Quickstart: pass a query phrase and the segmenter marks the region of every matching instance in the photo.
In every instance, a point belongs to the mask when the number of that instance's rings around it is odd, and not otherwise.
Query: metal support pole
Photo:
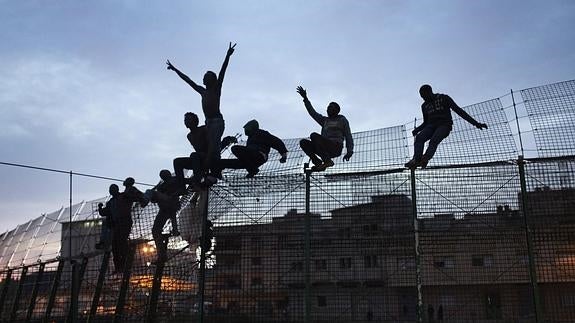
[[[97,309],[99,302],[104,282],[107,272],[109,265],[109,261],[111,252],[108,250],[106,250],[103,255],[103,257],[98,276],[93,297],[91,304],[89,315],[87,321],[89,323],[94,321],[96,316]]]
[[[38,294],[39,286],[42,281],[45,265],[46,264],[42,263],[39,266],[34,286],[31,295],[30,299],[27,313],[26,318],[26,322],[30,322],[32,319],[33,314],[36,302],[37,294]]]
[[[532,289],[533,304],[535,312],[536,322],[540,323],[544,322],[543,318],[543,314],[540,301],[536,267],[534,251],[532,231],[528,217],[527,204],[527,188],[525,174],[525,166],[524,157],[520,155],[517,162],[518,164],[521,189],[521,199],[523,214],[523,218],[524,222],[529,264],[529,272]]]
[[[200,264],[198,281],[199,285],[198,296],[198,307],[199,323],[203,323],[205,314],[204,312],[205,292],[205,286],[206,264],[206,254],[207,250],[205,250],[207,245],[207,234],[208,226],[207,222],[209,201],[209,188],[205,190],[206,197],[206,201],[203,214],[202,215],[202,235],[200,239]]]
[[[136,246],[133,244],[129,244],[126,259],[122,280],[118,297],[116,305],[115,314],[113,322],[116,323],[124,322],[123,313],[124,308],[130,280],[131,276],[131,271],[135,254]]]
[[[78,298],[76,292],[79,288],[78,287],[79,280],[78,277],[79,269],[78,262],[74,260],[70,259],[71,263],[71,277],[70,300],[70,305],[68,311],[68,316],[66,322],[69,323],[74,323],[76,320],[78,309]]]
[[[8,290],[10,286],[11,282],[12,269],[8,270],[3,284],[2,289],[0,296],[0,321],[2,317],[2,312],[5,302]]]
[[[15,295],[14,296],[14,301],[12,305],[9,322],[14,322],[16,319],[18,308],[20,298],[28,270],[28,267],[23,267],[22,270],[17,290]]]
[[[423,298],[422,289],[421,266],[421,253],[419,233],[419,222],[417,218],[417,203],[416,186],[415,169],[411,169],[410,177],[411,181],[412,214],[413,214],[414,241],[415,253],[416,277],[417,299],[416,314],[417,322],[419,323],[423,322]]]
[[[72,275],[72,282],[70,292],[70,304],[67,322],[72,323],[76,322],[76,317],[78,309],[78,300],[75,294],[76,286],[78,282],[77,273],[78,270],[77,263],[72,257],[73,256],[72,245],[73,247],[72,239],[73,241],[72,232],[72,216],[73,182],[73,174],[71,170],[69,173],[69,228],[68,236],[69,248],[69,253],[68,255],[71,267]]]
[[[158,260],[156,266],[153,279],[152,288],[150,295],[147,311],[147,316],[146,320],[148,323],[152,323],[156,322],[157,304],[161,288],[162,277],[165,264],[165,260]]]
[[[305,180],[305,204],[304,227],[304,256],[305,284],[305,293],[304,297],[305,301],[304,316],[304,322],[307,323],[311,322],[311,273],[310,269],[311,257],[311,232],[310,209],[310,186],[311,170],[308,170],[308,163],[304,164]]]
[[[60,260],[57,269],[51,289],[46,309],[45,315],[44,322],[50,322],[50,318],[52,309],[54,305],[55,300],[57,291],[60,283],[61,277],[65,263],[68,260]]]
[[[81,282],[83,281],[83,277],[88,263],[88,257],[83,257],[81,264],[76,261],[74,262],[72,280],[72,299],[68,318],[67,322],[72,323],[76,322],[78,317],[78,305],[81,286]]]

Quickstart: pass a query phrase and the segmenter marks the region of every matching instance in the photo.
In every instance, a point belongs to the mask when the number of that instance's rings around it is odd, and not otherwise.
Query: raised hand
[[[344,161],[349,161],[353,154],[353,151],[348,151],[344,157],[343,158]]]
[[[233,53],[235,49],[236,43],[235,43],[232,45],[231,41],[229,44],[229,47],[227,51],[227,56],[231,56]]]
[[[175,68],[168,59],[166,63],[167,65],[167,69],[170,70],[175,70]]]
[[[488,126],[484,123],[480,123],[476,125],[477,128],[482,130],[484,129],[488,129]]]
[[[299,85],[296,89],[298,93],[303,97],[301,98],[307,99],[307,94],[306,90],[302,87],[300,86]]]

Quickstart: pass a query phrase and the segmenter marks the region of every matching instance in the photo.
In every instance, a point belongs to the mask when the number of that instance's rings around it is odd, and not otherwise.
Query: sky
[[[447,93],[463,106],[494,98],[516,90],[575,78],[575,2],[570,0],[533,1],[529,0],[433,1],[400,0],[190,1],[93,0],[81,1],[0,1],[0,162],[23,164],[116,178],[131,176],[141,183],[157,183],[159,169],[171,168],[173,158],[191,153],[182,116],[189,110],[201,116],[200,96],[170,71],[166,70],[167,59],[198,83],[207,70],[219,71],[229,42],[238,43],[227,70],[220,106],[226,122],[226,134],[240,133],[246,121],[256,118],[262,127],[282,138],[304,137],[319,128],[308,115],[295,88],[301,84],[318,111],[323,112],[331,100],[339,103],[354,132],[406,124],[421,114],[418,90],[423,83],[431,84],[436,92]],[[0,165],[0,232],[67,205],[70,191],[68,175]],[[76,203],[105,196],[110,181],[76,177],[72,181],[72,202]]]

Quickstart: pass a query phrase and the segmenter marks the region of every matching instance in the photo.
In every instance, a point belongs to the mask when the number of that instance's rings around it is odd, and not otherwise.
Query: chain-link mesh
[[[529,114],[529,118],[533,129],[538,152],[540,157],[549,157],[571,155],[575,155],[575,146],[572,141],[575,136],[575,130],[573,126],[575,122],[575,81],[571,81],[561,82],[522,90],[521,93],[525,106]]]
[[[159,261],[151,230],[158,211],[157,204],[133,205],[131,234],[127,242],[127,269],[115,268],[114,255],[109,249],[95,249],[103,226],[96,206],[107,198],[76,204],[30,221],[0,236],[0,321],[71,321],[70,313],[79,321],[158,322],[500,322],[575,322],[575,205],[573,135],[566,123],[575,111],[571,81],[522,91],[523,103],[529,112],[540,158],[517,159],[517,151],[507,118],[498,98],[463,108],[490,129],[480,131],[454,115],[454,128],[426,169],[412,172],[403,168],[412,150],[409,126],[399,126],[354,134],[355,153],[350,162],[335,160],[336,165],[321,173],[303,172],[308,159],[299,147],[299,139],[284,140],[289,151],[287,163],[281,164],[277,152],[272,153],[255,178],[245,178],[246,170],[225,170],[223,179],[208,190],[186,194],[178,215],[180,236],[170,236],[172,225],[169,219],[163,229],[168,245],[167,261]]]

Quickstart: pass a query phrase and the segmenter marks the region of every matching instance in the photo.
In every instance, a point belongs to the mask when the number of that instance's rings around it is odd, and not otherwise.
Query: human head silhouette
[[[338,115],[340,111],[340,105],[335,102],[330,102],[327,108],[327,113],[329,117],[334,117]]]
[[[216,85],[218,80],[216,74],[212,71],[207,71],[204,76],[203,79],[203,84],[207,87],[205,88],[210,88]]]
[[[244,132],[248,137],[255,133],[259,128],[259,124],[257,120],[253,119],[255,120],[251,120],[244,125]]]
[[[184,116],[184,122],[185,126],[191,130],[197,128],[198,124],[199,124],[199,120],[198,116],[194,113],[190,112],[186,112]]]
[[[431,86],[427,84],[425,84],[421,86],[419,90],[420,95],[426,102],[431,101],[433,100],[434,96],[434,94]]]
[[[118,185],[114,184],[111,184],[109,187],[109,194],[112,196],[117,196],[119,193],[119,189]]]
[[[135,182],[134,178],[130,177],[128,177],[124,180],[123,184],[126,188],[131,187],[135,184]]]
[[[159,175],[161,179],[165,182],[169,180],[172,176],[170,171],[166,169],[164,169],[160,171]]]

